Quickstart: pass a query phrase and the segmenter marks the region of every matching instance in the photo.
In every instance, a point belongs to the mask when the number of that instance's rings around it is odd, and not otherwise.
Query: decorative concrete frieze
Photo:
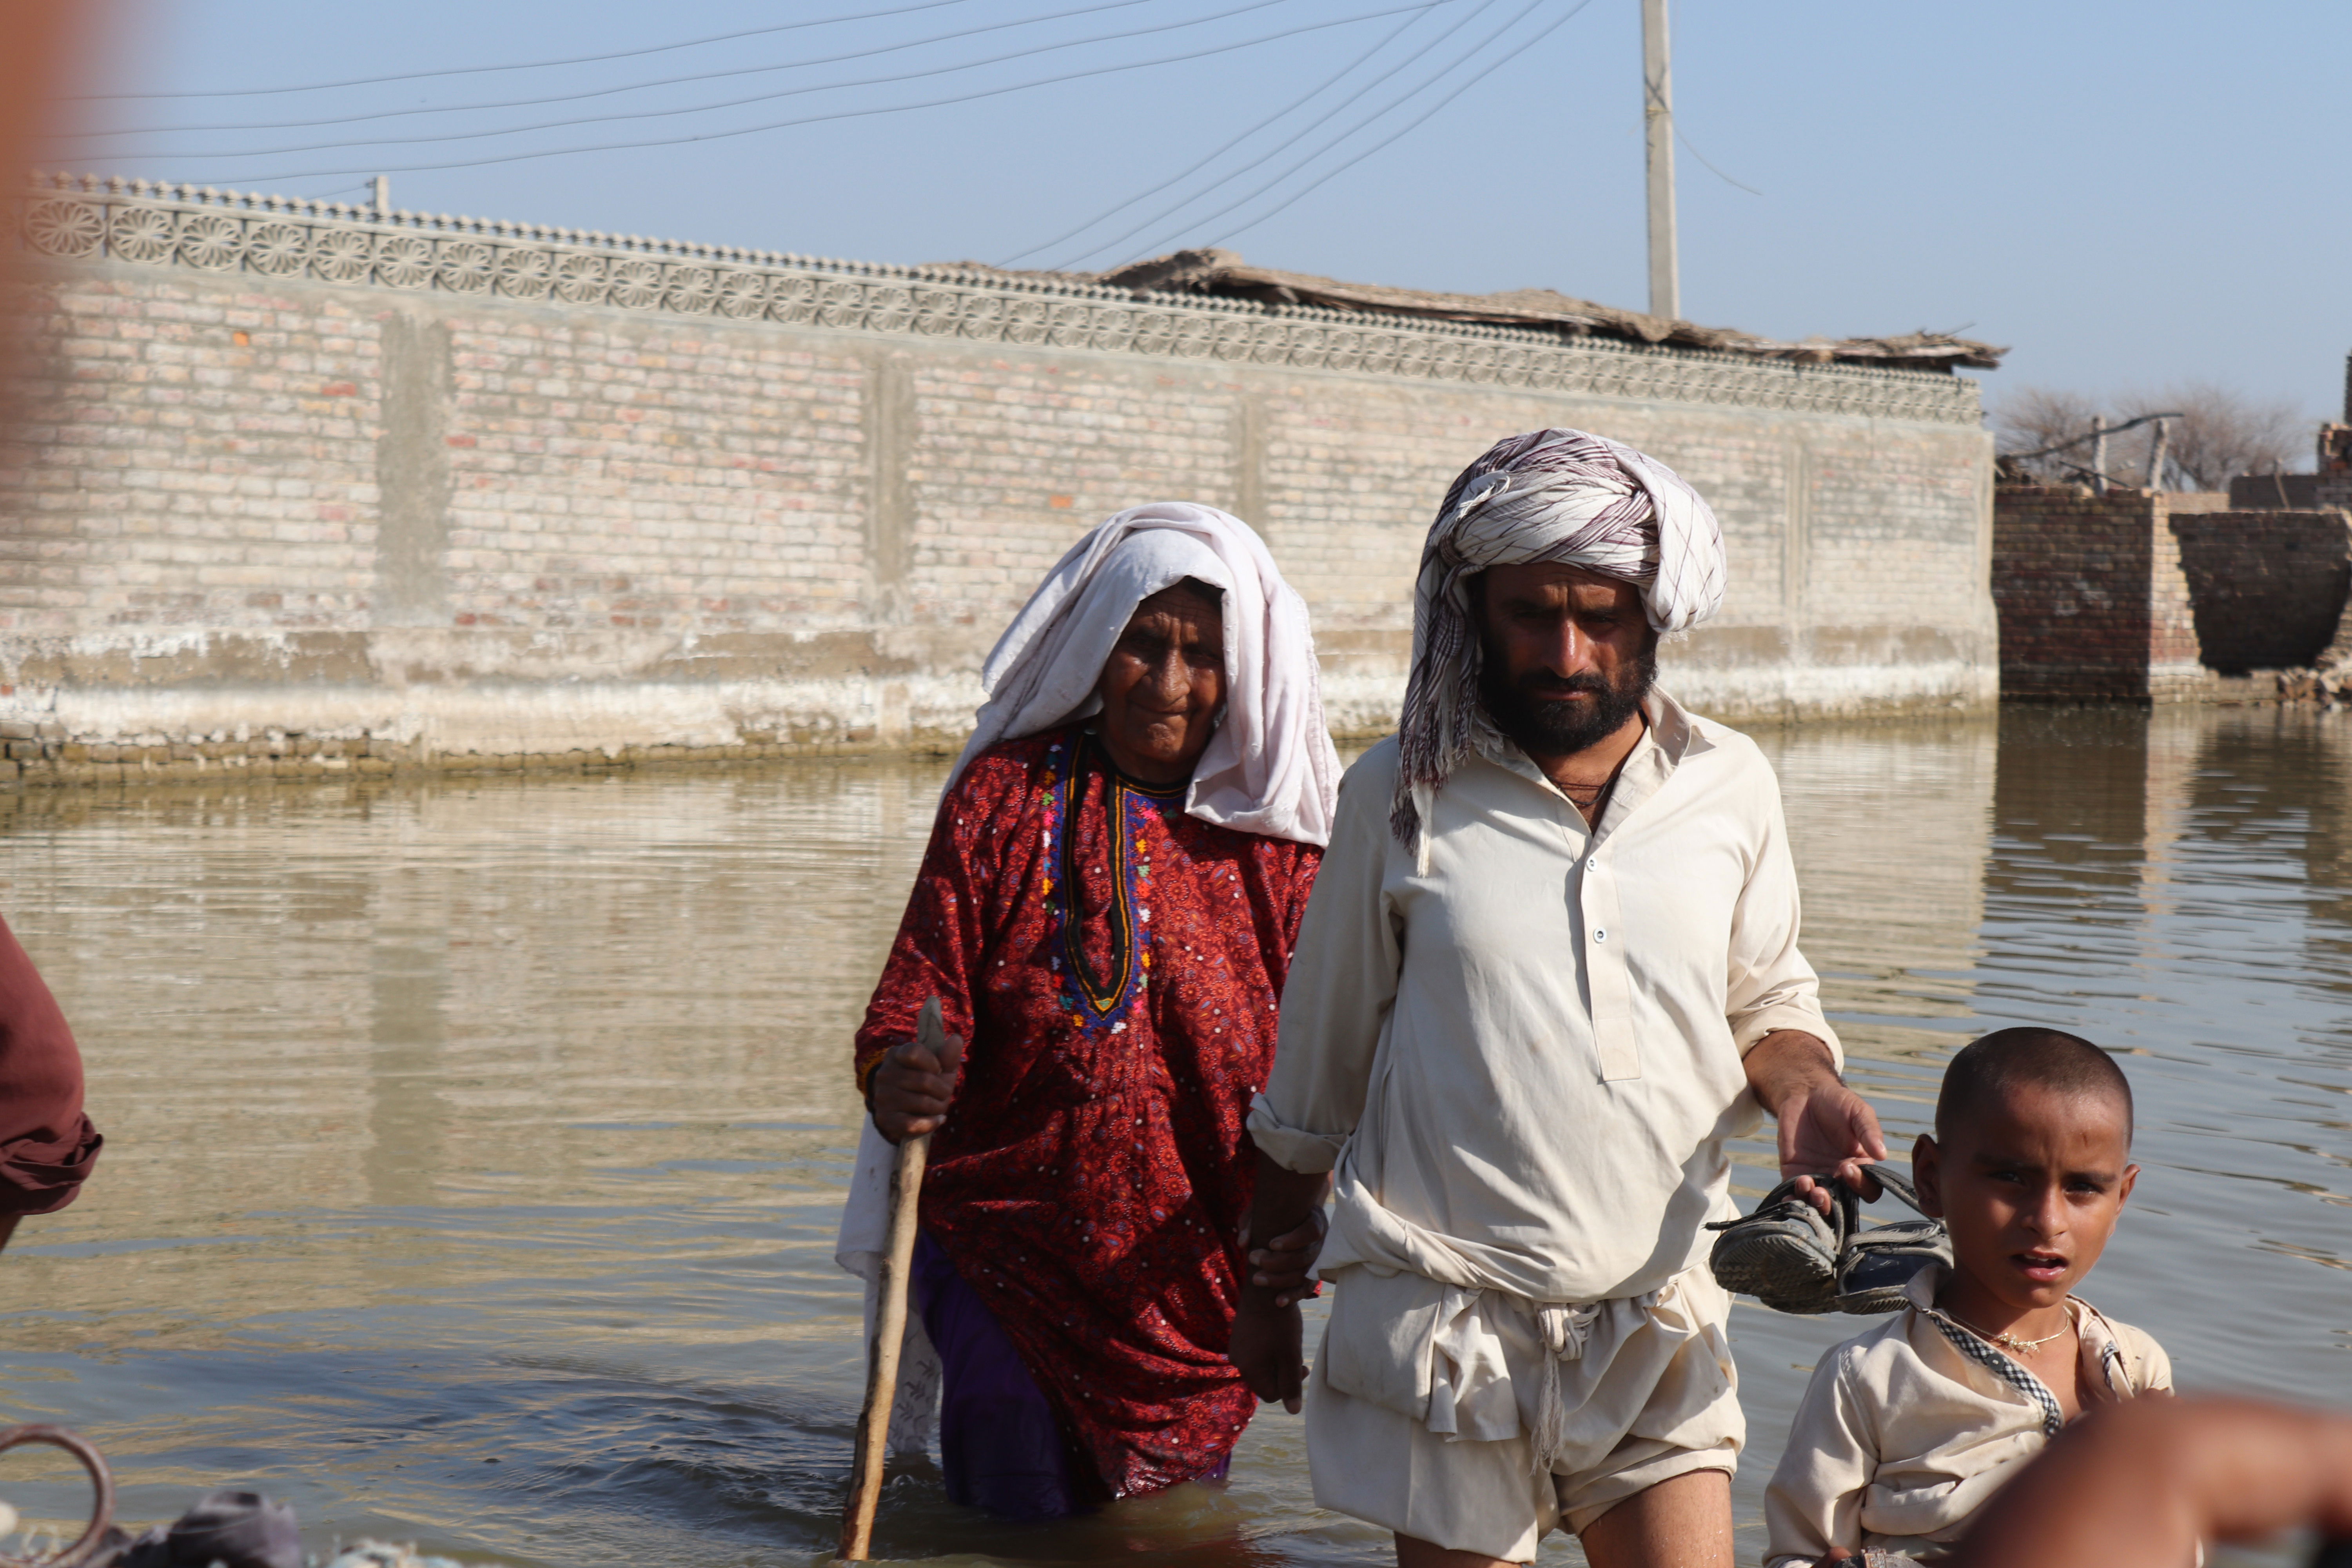
[[[1978,384],[1947,373],[1751,360],[1717,353],[1574,338],[1538,329],[1423,321],[1304,306],[1132,292],[1067,279],[947,268],[906,268],[545,226],[131,180],[60,174],[37,176],[7,213],[13,243],[40,256],[326,282],[840,330],[1567,392],[1655,402],[1750,407],[1974,426],[1981,421]]]

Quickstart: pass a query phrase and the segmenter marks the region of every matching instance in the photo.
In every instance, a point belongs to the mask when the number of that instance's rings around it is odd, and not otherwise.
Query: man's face
[[[1648,625],[1638,586],[1582,569],[1553,563],[1494,567],[1482,574],[1472,600],[1478,612],[1482,653],[1480,699],[1496,727],[1539,763],[1571,756],[1616,733],[1634,716],[1654,679],[1656,635]]]
[[[1945,1142],[1923,1135],[1915,1150],[1914,1166],[1924,1210],[1948,1223],[1955,1255],[1955,1272],[1996,1300],[2021,1311],[2060,1303],[2098,1261],[2138,1174],[2130,1161],[2126,1111],[2114,1097],[2027,1088],[1991,1097],[1969,1110]]]

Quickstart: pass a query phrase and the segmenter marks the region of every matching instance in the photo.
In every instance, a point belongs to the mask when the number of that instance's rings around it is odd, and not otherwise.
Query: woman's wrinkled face
[[[1212,737],[1226,694],[1221,602],[1214,589],[1178,584],[1142,601],[1106,662],[1097,689],[1102,703],[1096,731],[1119,770],[1150,784],[1172,784],[1187,780]]]

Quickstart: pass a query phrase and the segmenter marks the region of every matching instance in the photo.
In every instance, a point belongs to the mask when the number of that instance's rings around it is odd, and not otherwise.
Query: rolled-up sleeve
[[[1761,783],[1755,800],[1759,812],[1754,864],[1732,915],[1727,976],[1727,1018],[1742,1056],[1775,1031],[1796,1029],[1824,1040],[1841,1071],[1843,1065],[1842,1044],[1822,1013],[1817,975],[1799,949],[1801,902],[1776,779],[1759,758]]]
[[[1392,768],[1393,747],[1381,747],[1351,769],[1342,782],[1334,829],[1305,912],[1282,999],[1276,1057],[1267,1085],[1255,1099],[1247,1126],[1257,1146],[1277,1165],[1308,1175],[1331,1171],[1361,1114],[1381,1033],[1394,1000],[1401,953],[1399,935],[1384,887],[1390,837],[1387,821]]]
[[[21,944],[0,921],[0,1217],[51,1213],[71,1203],[92,1170],[103,1142],[83,1111],[83,1071],[78,1047],[63,1013]]]

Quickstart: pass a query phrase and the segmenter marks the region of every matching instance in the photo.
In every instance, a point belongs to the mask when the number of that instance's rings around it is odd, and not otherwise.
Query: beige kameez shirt
[[[1655,1293],[1705,1254],[1705,1222],[1728,1215],[1727,1140],[1757,1123],[1743,1055],[1774,1030],[1801,1029],[1839,1047],[1818,1005],[1816,976],[1799,951],[1800,900],[1774,774],[1753,742],[1653,693],[1645,734],[1623,766],[1597,831],[1530,760],[1505,742],[1471,759],[1433,798],[1425,869],[1388,827],[1399,756],[1393,737],[1372,749],[1345,776],[1335,826],[1285,987],[1276,1063],[1248,1123],[1259,1148],[1299,1173],[1338,1171],[1333,1225],[1321,1268],[1411,1274],[1456,1290],[1498,1290],[1529,1304],[1594,1303]]]
[[[1986,1363],[1962,1353],[1929,1315],[1944,1270],[1933,1265],[1914,1278],[1908,1290],[1914,1304],[1872,1331],[1832,1348],[1818,1363],[1766,1497],[1769,1568],[1807,1568],[1829,1551],[1870,1548],[1925,1558],[1958,1541],[1979,1509],[2048,1442],[2046,1407],[2026,1385],[2039,1383],[2021,1367],[2005,1379]],[[2081,1352],[2081,1384],[2094,1405],[2172,1387],[2169,1359],[2150,1335],[2105,1317],[2078,1299],[2074,1303]]]

